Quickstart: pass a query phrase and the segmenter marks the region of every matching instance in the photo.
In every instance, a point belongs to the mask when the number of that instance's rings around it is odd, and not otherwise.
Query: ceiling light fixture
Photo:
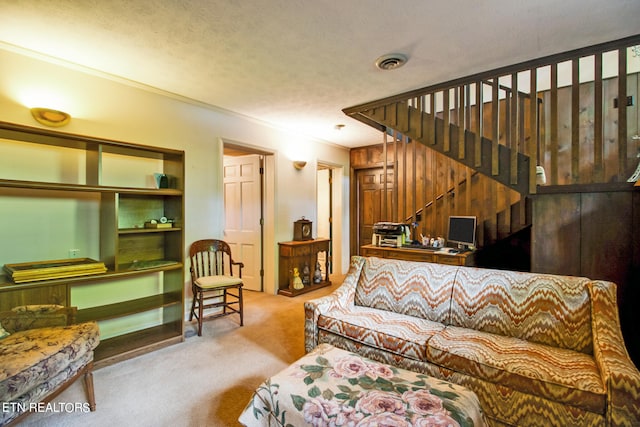
[[[406,55],[398,53],[394,53],[380,56],[375,62],[376,68],[383,70],[393,70],[401,67],[408,61],[408,57]]]

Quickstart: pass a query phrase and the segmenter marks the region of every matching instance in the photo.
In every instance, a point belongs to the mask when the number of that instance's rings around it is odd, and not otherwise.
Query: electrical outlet
[[[69,257],[72,258],[77,258],[79,255],[80,250],[78,249],[69,249]]]

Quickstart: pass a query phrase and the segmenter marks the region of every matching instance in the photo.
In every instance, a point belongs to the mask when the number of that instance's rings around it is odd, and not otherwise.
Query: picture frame
[[[90,258],[72,258],[65,259],[41,261],[9,264],[4,265],[5,272],[10,276],[14,283],[20,283],[71,277],[105,273],[107,269],[104,263]]]

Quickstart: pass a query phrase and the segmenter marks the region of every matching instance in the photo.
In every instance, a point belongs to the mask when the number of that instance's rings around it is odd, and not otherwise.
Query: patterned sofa
[[[79,411],[95,410],[95,401],[93,389],[92,372],[94,350],[99,342],[99,328],[96,322],[74,323],[77,308],[52,305],[19,306],[8,312],[0,313],[0,426],[17,423],[31,411],[41,411],[58,412],[70,410]],[[74,381],[83,375],[89,403],[66,402],[63,407],[54,406],[48,407],[47,403]]]
[[[321,343],[328,343],[378,361],[434,376],[467,387],[475,392],[491,425],[538,426],[640,426],[640,374],[626,352],[618,318],[615,284],[578,277],[536,274],[354,256],[343,284],[331,294],[305,303],[305,347],[308,352]]]

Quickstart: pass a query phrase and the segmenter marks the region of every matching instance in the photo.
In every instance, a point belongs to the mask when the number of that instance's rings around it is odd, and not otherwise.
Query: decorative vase
[[[308,264],[306,263],[304,264],[302,275],[302,281],[303,285],[310,285],[310,269]]]
[[[322,274],[319,261],[316,264],[316,268],[314,273],[313,282],[316,284],[320,283],[322,280]]]

